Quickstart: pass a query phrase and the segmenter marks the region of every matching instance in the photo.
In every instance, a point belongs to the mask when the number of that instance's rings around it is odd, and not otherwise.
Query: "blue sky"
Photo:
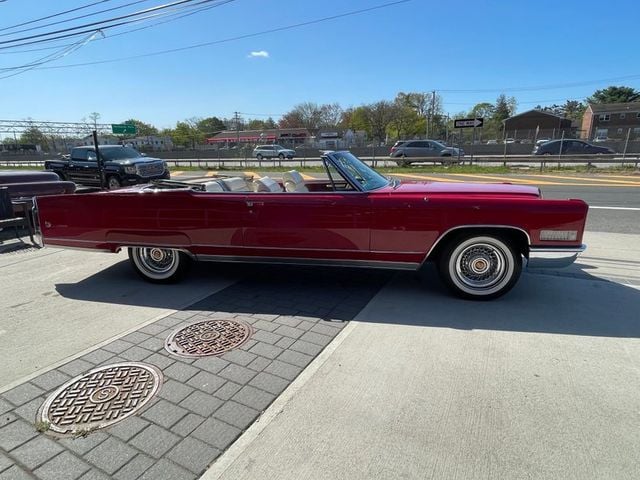
[[[164,55],[83,67],[31,70],[15,77],[0,79],[0,118],[77,121],[95,111],[106,124],[134,117],[161,127],[173,126],[177,120],[197,116],[231,117],[234,111],[277,115],[304,101],[340,104],[347,107],[394,97],[398,91],[440,91],[447,113],[469,110],[477,102],[493,101],[502,89],[564,84],[637,75],[631,79],[560,88],[505,92],[518,98],[518,112],[540,104],[560,103],[565,99],[581,99],[612,83],[640,88],[639,42],[637,23],[640,6],[637,0],[619,1],[514,1],[460,0],[456,2],[413,0],[395,6],[295,29]],[[104,32],[107,39],[93,41],[71,54],[47,65],[60,66],[135,55],[243,35],[382,4],[392,0],[236,0],[218,8],[141,31],[109,38],[130,26]],[[0,28],[87,4],[92,0],[8,0],[0,3]],[[11,50],[0,50],[0,69],[25,64],[52,51],[14,54]],[[149,0],[119,12],[131,11],[165,3],[171,0]],[[107,0],[93,10],[126,4],[133,0]],[[251,52],[268,52],[268,56],[251,57]],[[449,90],[476,90],[471,92],[453,92]],[[247,118],[264,118],[256,115],[243,115]]]

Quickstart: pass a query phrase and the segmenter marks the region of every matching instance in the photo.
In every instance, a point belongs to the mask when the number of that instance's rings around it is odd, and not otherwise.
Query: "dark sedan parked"
[[[553,140],[536,146],[533,151],[533,154],[538,155],[569,155],[592,154],[611,154],[616,153],[608,147],[596,146],[581,140],[566,139],[564,140]],[[560,149],[562,150],[560,154]]]

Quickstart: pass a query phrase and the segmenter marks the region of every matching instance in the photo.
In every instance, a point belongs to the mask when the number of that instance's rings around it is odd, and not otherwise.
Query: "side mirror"
[[[140,154],[142,157],[146,157],[148,155],[145,153],[140,153]]]

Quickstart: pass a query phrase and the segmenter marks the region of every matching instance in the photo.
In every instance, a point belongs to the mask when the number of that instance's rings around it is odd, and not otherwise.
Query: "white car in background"
[[[289,159],[293,159],[296,154],[295,150],[285,148],[279,145],[263,145],[261,146],[256,146],[253,152],[253,156],[257,158],[255,159],[261,160],[265,158],[269,159],[278,157],[281,161],[285,158]]]

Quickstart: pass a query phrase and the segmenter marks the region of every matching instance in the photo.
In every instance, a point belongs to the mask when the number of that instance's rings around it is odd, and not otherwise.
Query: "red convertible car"
[[[280,181],[265,177],[253,181],[241,178],[218,178],[200,184],[166,181],[107,192],[39,197],[34,207],[43,245],[115,252],[127,247],[132,267],[146,280],[165,283],[178,280],[185,272],[191,260],[329,265],[418,270],[427,262],[434,262],[445,284],[457,295],[473,299],[489,299],[503,295],[517,283],[524,261],[531,267],[555,267],[570,265],[584,248],[582,241],[588,207],[582,200],[544,200],[538,188],[523,185],[422,182],[403,182],[380,175],[349,152],[327,152],[322,158],[327,178],[306,180],[296,171],[286,172]]]

